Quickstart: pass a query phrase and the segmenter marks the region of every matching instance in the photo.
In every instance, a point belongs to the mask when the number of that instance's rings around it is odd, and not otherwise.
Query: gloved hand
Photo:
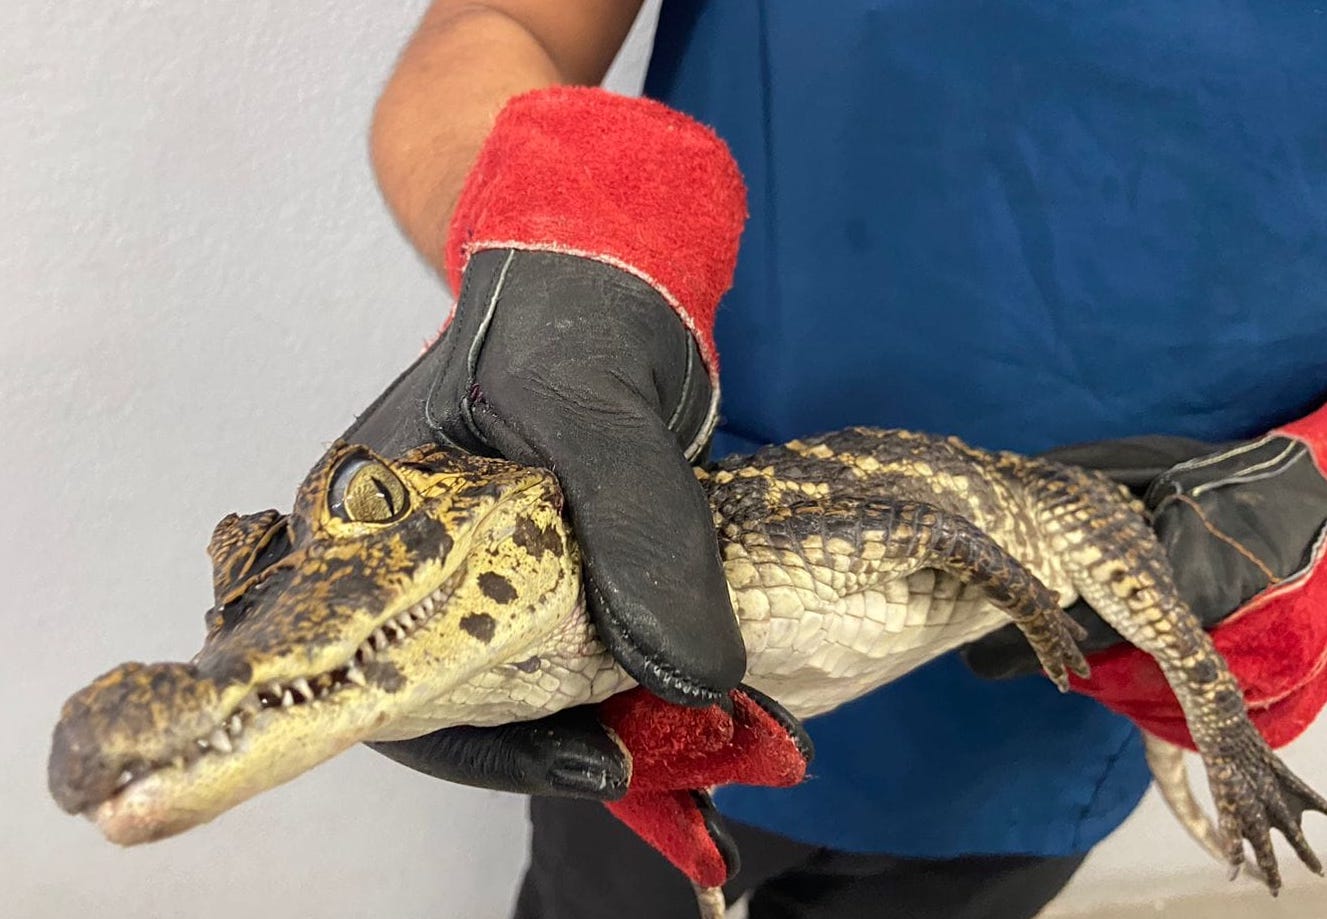
[[[1082,445],[1049,452],[1048,459],[1099,469],[1136,491],[1151,512],[1153,525],[1171,560],[1178,591],[1213,636],[1243,686],[1253,720],[1273,745],[1285,745],[1305,728],[1327,700],[1327,566],[1321,565],[1327,523],[1327,414],[1327,407],[1261,438],[1222,447],[1180,438],[1153,437]],[[1084,646],[1093,675],[1073,685],[1158,735],[1177,743],[1190,743],[1181,713],[1156,665],[1080,602],[1069,613],[1089,631]],[[999,678],[1038,672],[1037,660],[1016,630],[1006,628],[963,649],[964,659],[978,675]]]
[[[602,641],[633,677],[660,696],[678,703],[712,703],[741,679],[745,666],[744,647],[729,603],[709,507],[688,462],[703,447],[713,423],[712,387],[695,341],[656,290],[621,269],[575,255],[492,248],[476,254],[469,263],[453,321],[438,341],[367,411],[345,437],[391,455],[430,439],[556,471],[583,555],[589,608]]]
[[[640,684],[669,702],[712,705],[736,685],[745,671],[745,653],[721,568],[710,510],[689,466],[708,440],[717,416],[717,372],[710,331],[718,298],[730,283],[745,206],[741,178],[723,144],[708,130],[658,103],[563,87],[519,96],[504,108],[466,184],[449,234],[447,263],[460,296],[445,333],[357,421],[344,437],[391,457],[429,439],[552,469],[560,481],[583,557],[589,611],[607,648]],[[418,770],[468,784],[526,792],[616,797],[626,791],[627,759],[592,718],[566,717],[491,730],[468,728],[375,747]]]

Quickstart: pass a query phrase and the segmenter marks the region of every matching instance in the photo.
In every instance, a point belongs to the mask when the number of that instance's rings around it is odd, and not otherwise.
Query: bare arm
[[[403,231],[426,260],[441,272],[445,232],[467,173],[500,108],[514,94],[554,84],[595,85],[602,80],[641,6],[642,0],[495,0],[479,3],[456,0],[434,0],[402,54],[378,102],[371,131],[371,155],[380,188]]]

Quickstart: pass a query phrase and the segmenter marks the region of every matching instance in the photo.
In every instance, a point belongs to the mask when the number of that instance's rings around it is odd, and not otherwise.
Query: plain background
[[[127,851],[110,846],[88,823],[61,815],[44,791],[48,736],[64,697],[121,660],[185,659],[197,647],[210,589],[204,546],[215,521],[226,512],[288,506],[294,487],[324,447],[412,357],[446,312],[445,293],[399,237],[375,190],[364,141],[374,97],[424,3],[354,0],[333,4],[135,0],[7,1],[0,12],[0,196],[6,218],[0,222],[0,560],[4,593],[0,786],[0,915],[19,917],[430,917],[504,917],[523,859],[525,832],[519,799],[435,783],[360,748],[182,838]],[[1057,909],[1068,913],[1099,903],[1232,890],[1152,801],[1098,853]],[[1321,725],[1287,755],[1306,778],[1327,787],[1327,730]],[[623,57],[614,85],[628,88],[639,76],[644,33]],[[1246,910],[1229,897],[1225,916],[1290,915],[1260,897]],[[1327,820],[1313,817],[1309,828],[1320,849],[1327,848]],[[1290,864],[1291,885],[1313,880]],[[1327,903],[1327,885],[1303,895]]]

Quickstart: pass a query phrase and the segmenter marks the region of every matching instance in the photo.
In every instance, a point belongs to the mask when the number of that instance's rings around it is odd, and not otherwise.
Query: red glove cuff
[[[606,804],[610,811],[701,887],[718,887],[727,880],[727,864],[691,792],[726,783],[783,787],[797,784],[806,776],[807,756],[783,725],[741,690],[731,692],[732,715],[717,706],[701,709],[673,705],[642,689],[614,696],[599,705],[599,715],[605,726],[612,730],[632,757],[632,772],[629,790],[623,798]]]
[[[1285,746],[1301,734],[1327,704],[1327,565],[1323,560],[1327,549],[1321,536],[1309,563],[1302,572],[1261,592],[1210,633],[1242,686],[1252,720],[1273,747]],[[1121,646],[1091,657],[1091,679],[1074,681],[1076,689],[1094,697],[1158,737],[1193,748],[1193,743],[1177,701],[1154,661],[1133,647]],[[1272,433],[1298,439],[1308,446],[1319,469],[1327,473],[1327,406]]]
[[[739,239],[746,216],[745,187],[736,164],[724,143],[709,129],[679,112],[651,100],[620,96],[598,89],[558,87],[517,95],[501,110],[463,189],[447,236],[445,266],[453,289],[459,291],[462,271],[474,252],[495,248],[550,250],[596,259],[630,272],[653,286],[673,307],[697,339],[717,386],[717,362],[712,331],[717,302],[731,285]]]

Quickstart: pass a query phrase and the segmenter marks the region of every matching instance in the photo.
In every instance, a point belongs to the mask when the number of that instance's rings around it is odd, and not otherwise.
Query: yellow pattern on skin
[[[559,512],[561,492],[548,472],[433,449],[417,451],[390,465],[360,447],[335,445],[303,483],[289,519],[273,512],[222,519],[209,547],[214,558],[216,604],[208,614],[208,639],[190,664],[121,665],[68,700],[55,734],[51,763],[51,789],[64,808],[94,817],[108,837],[125,845],[165,837],[207,820],[262,790],[280,784],[360,741],[418,735],[420,713],[466,682],[527,653],[580,610],[578,563]],[[399,515],[382,522],[338,517],[329,496],[338,474],[350,464],[367,462],[401,482],[410,505]],[[523,603],[499,603],[483,592],[485,574],[496,574],[522,584]],[[255,557],[279,539],[290,541],[284,555],[260,571]]]
[[[132,844],[179,833],[363,740],[398,740],[457,724],[498,724],[602,700],[633,684],[599,642],[582,602],[579,555],[563,516],[561,494],[551,473],[429,446],[390,462],[360,447],[336,443],[304,481],[288,518],[273,511],[221,520],[211,542],[216,599],[203,648],[190,664],[123,665],[71,697],[56,728],[50,764],[51,791],[64,809],[93,816],[110,839]],[[748,650],[748,682],[802,716],[827,711],[1013,620],[1057,684],[1086,668],[1061,609],[1080,594],[1125,637],[1157,659],[1183,706],[1217,798],[1230,862],[1242,859],[1241,836],[1250,840],[1270,886],[1279,882],[1268,831],[1279,829],[1311,867],[1317,862],[1299,830],[1300,814],[1327,804],[1285,767],[1250,724],[1234,677],[1174,588],[1166,558],[1136,503],[1121,487],[1094,473],[915,433],[854,428],[727,460],[696,474],[709,497],[733,604]]]

